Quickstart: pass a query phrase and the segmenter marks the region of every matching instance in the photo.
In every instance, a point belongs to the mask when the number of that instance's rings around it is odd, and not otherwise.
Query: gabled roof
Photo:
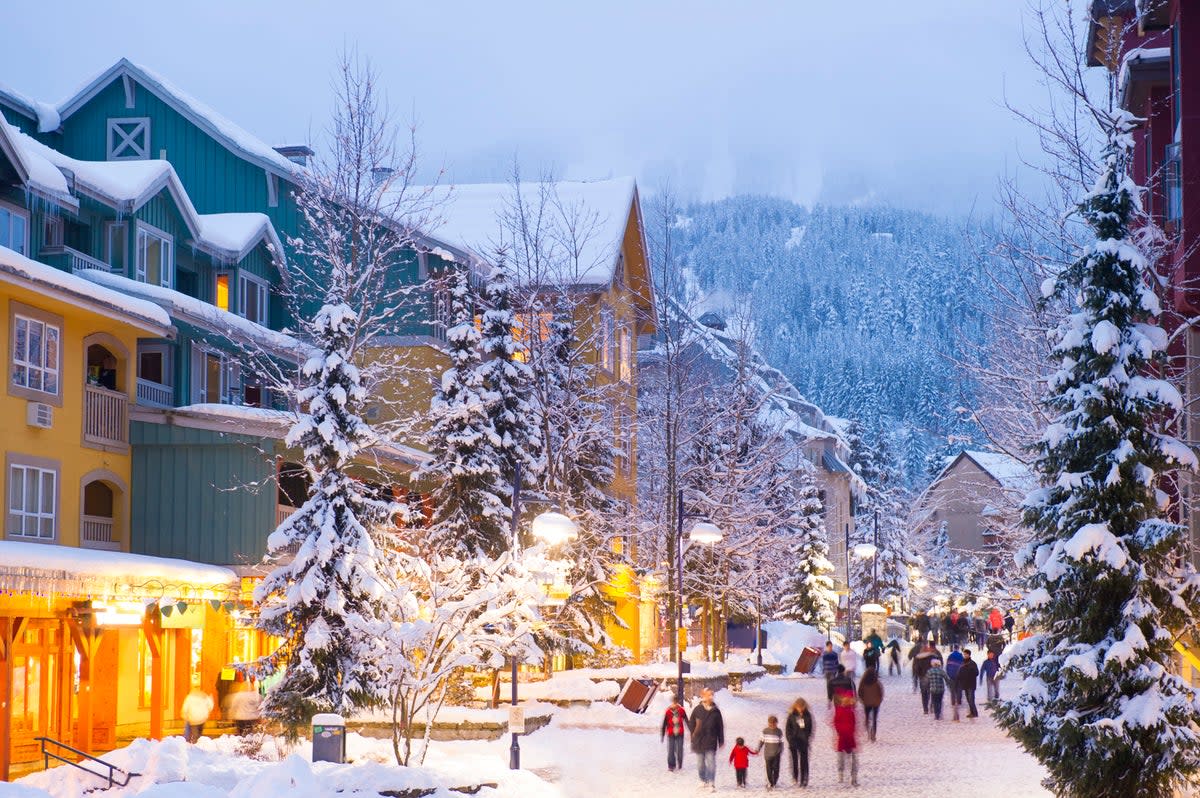
[[[964,460],[969,460],[998,484],[1004,490],[1022,494],[1027,493],[1037,487],[1037,476],[1028,465],[1005,453],[979,450],[964,450],[955,456],[948,458],[945,465],[926,489],[926,493],[942,480],[956,465]]]
[[[63,122],[115,80],[128,78],[149,91],[236,155],[282,177],[293,179],[301,171],[301,167],[286,158],[264,142],[231,121],[206,104],[189,95],[149,69],[123,58],[85,84],[57,107],[58,112]]]
[[[569,266],[561,267],[569,273],[554,276],[555,281],[580,286],[607,286],[614,280],[629,218],[637,197],[636,183],[632,177],[583,182],[557,181],[551,184],[533,182],[520,184],[521,200],[528,208],[541,205],[541,193],[549,188],[555,196],[547,208],[552,213],[582,217],[588,230]],[[431,204],[437,208],[441,223],[433,233],[435,237],[469,252],[484,262],[491,262],[498,247],[508,242],[509,234],[503,221],[511,212],[515,198],[514,187],[511,183],[490,183],[412,188],[408,191],[429,191]]]
[[[60,119],[57,109],[46,103],[38,101],[6,85],[0,84],[0,106],[7,107],[38,123],[38,132],[45,133],[59,129]]]
[[[193,239],[192,245],[218,259],[235,263],[243,259],[254,246],[266,240],[277,259],[285,257],[282,244],[269,218],[263,213],[198,214],[174,168],[167,160],[81,161],[62,154],[5,123],[0,127],[0,149],[8,142],[37,177],[37,185],[46,182],[53,183],[54,189],[65,194],[70,187],[77,194],[85,194],[123,213],[135,212],[164,189],[170,193]],[[75,207],[79,204],[67,194]]]
[[[0,151],[13,165],[22,183],[31,191],[59,204],[78,210],[78,199],[72,195],[66,178],[57,166],[34,149],[25,146],[25,142],[32,141],[15,127],[8,123],[0,111]]]

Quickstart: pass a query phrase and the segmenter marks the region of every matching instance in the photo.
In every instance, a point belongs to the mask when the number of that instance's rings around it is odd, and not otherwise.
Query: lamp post
[[[540,514],[532,520],[531,529],[533,536],[553,546],[576,538],[578,533],[578,525],[568,517],[560,513],[549,511]],[[521,467],[519,461],[514,468],[512,499],[512,528],[514,552],[520,550],[519,520],[522,479]],[[511,706],[516,707],[518,703],[518,661],[515,651],[511,657]],[[519,733],[513,730],[510,751],[510,769],[520,769],[520,756]]]
[[[681,703],[684,696],[684,647],[678,639],[680,632],[683,628],[683,607],[684,603],[683,582],[683,536],[685,514],[683,489],[677,492],[676,563],[677,591],[676,625],[677,649],[677,693]],[[693,525],[689,535],[689,541],[710,546],[723,540],[723,534],[719,527],[707,521],[701,521]]]

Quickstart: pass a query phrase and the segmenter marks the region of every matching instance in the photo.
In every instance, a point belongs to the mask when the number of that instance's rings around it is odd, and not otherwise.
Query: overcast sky
[[[745,192],[772,193],[804,202],[873,200],[940,212],[990,212],[998,178],[1033,141],[1003,106],[1005,97],[1022,104],[1037,100],[1039,89],[1021,47],[1023,4],[1020,0],[861,0],[857,2],[608,0],[604,2],[406,2],[219,0],[189,3],[22,2],[6,16],[21,28],[0,47],[0,82],[54,104],[123,55],[152,68],[271,144],[300,143],[322,127],[330,106],[330,73],[344,44],[373,59],[393,109],[416,119],[425,166],[444,166],[451,182],[503,179],[516,154],[529,175],[550,166],[562,177],[582,179],[634,174],[647,192],[669,180],[680,194],[707,199]]]

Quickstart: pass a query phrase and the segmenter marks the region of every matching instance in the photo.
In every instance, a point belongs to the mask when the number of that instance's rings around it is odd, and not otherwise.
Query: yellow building
[[[655,305],[638,190],[632,177],[598,181],[523,184],[520,188],[523,213],[537,230],[521,242],[515,201],[516,189],[511,183],[455,185],[438,196],[443,222],[436,231],[437,238],[471,254],[473,267],[484,273],[501,253],[517,264],[515,280],[525,293],[543,294],[551,305],[554,296],[569,295],[578,340],[590,343],[584,352],[595,368],[596,380],[611,405],[614,447],[618,453],[609,495],[633,508],[637,502],[637,337],[656,331]],[[628,649],[641,661],[659,646],[658,609],[652,583],[637,575],[637,553],[633,546],[633,528],[612,542],[620,561],[605,591],[620,622],[607,626],[614,644]],[[436,357],[421,360],[436,369]]]
[[[236,597],[234,575],[229,569],[128,554],[131,469],[128,410],[136,398],[133,357],[138,336],[168,337],[172,333],[168,316],[155,305],[126,297],[0,246],[0,301],[3,305],[0,348],[8,359],[0,402],[0,433],[4,455],[5,534],[0,542],[0,779],[8,777],[10,763],[40,759],[38,737],[51,737],[86,751],[113,745],[119,724],[145,724],[148,732],[161,735],[165,707],[175,705],[187,690],[193,631],[212,611],[203,601]]]

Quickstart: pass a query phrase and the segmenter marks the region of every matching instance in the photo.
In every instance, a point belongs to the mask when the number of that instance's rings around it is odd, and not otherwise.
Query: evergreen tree
[[[454,326],[447,331],[447,341],[451,363],[436,388],[430,410],[431,424],[426,443],[433,460],[422,470],[422,475],[435,480],[432,495],[434,514],[428,542],[433,551],[470,557],[481,553],[494,557],[511,547],[510,519],[502,500],[501,462],[498,452],[501,442],[488,411],[489,399],[480,370],[480,334],[474,323],[474,305],[467,274],[464,270],[457,270],[449,276]]]
[[[1185,529],[1162,518],[1167,499],[1158,486],[1170,468],[1196,466],[1195,454],[1164,431],[1181,408],[1180,394],[1168,383],[1150,376],[1161,361],[1168,337],[1154,321],[1159,312],[1153,276],[1131,228],[1139,203],[1139,190],[1127,176],[1135,119],[1120,110],[1101,119],[1107,135],[1102,177],[1080,206],[1081,215],[1094,231],[1095,240],[1057,279],[1045,282],[1043,294],[1070,306],[1052,336],[1054,364],[1044,405],[1051,420],[1037,446],[1043,487],[1026,498],[1026,519],[1035,535],[1020,557],[1035,568],[1027,598],[1033,626],[1041,631],[1018,645],[1009,663],[1026,677],[1012,698],[1002,703],[996,717],[1049,771],[1048,785],[1060,796],[1167,798],[1200,770],[1200,703],[1194,690],[1170,670],[1176,631],[1194,628],[1200,582],[1183,551]]]
[[[532,375],[528,365],[526,348],[516,337],[517,319],[513,309],[511,286],[505,261],[501,252],[485,287],[484,297],[488,305],[482,316],[480,345],[484,358],[478,369],[487,400],[487,412],[498,441],[495,448],[500,471],[501,485],[512,486],[517,466],[521,467],[526,484],[533,484],[541,469],[542,444],[535,411],[529,399]]]
[[[787,523],[787,560],[790,570],[782,586],[778,617],[803,623],[822,629],[831,629],[835,621],[838,600],[833,579],[834,567],[828,558],[829,554],[823,517],[824,509],[819,498],[819,492],[811,474],[805,469],[798,477],[800,484],[796,492],[791,516]]]

